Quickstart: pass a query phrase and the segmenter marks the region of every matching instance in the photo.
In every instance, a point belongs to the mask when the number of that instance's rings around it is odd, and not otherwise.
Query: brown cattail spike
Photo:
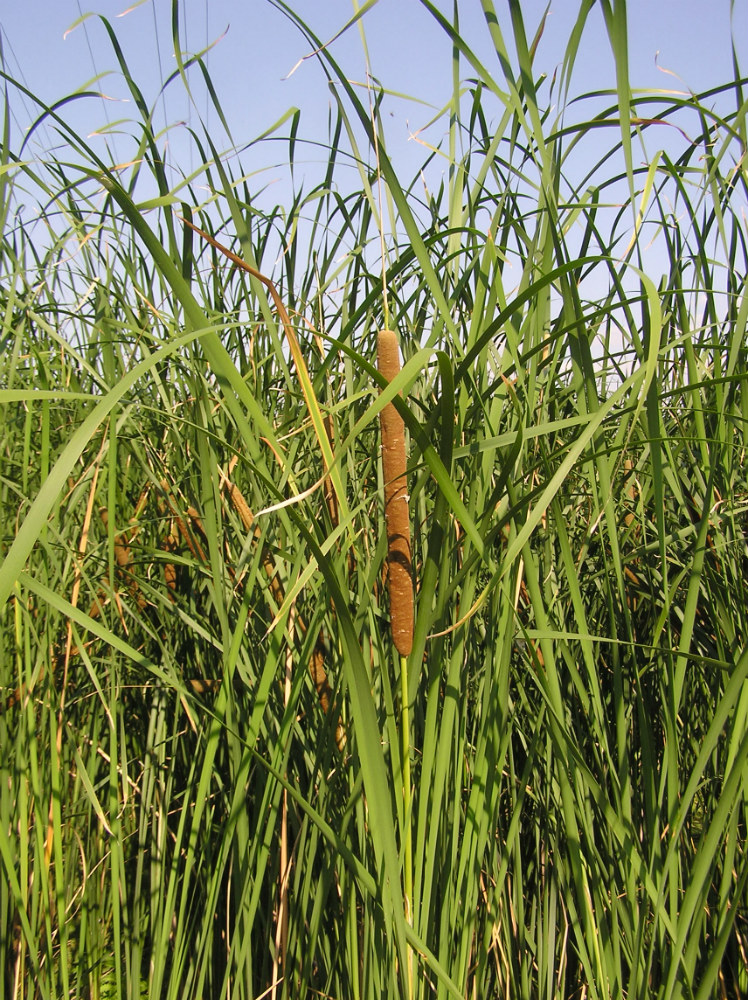
[[[385,504],[385,517],[388,546],[388,576],[391,623],[394,645],[401,655],[408,656],[412,650],[414,615],[412,569],[408,495],[407,491],[404,422],[391,402],[380,413]],[[400,365],[397,334],[393,331],[383,330],[378,333],[378,369],[389,383],[400,372]]]

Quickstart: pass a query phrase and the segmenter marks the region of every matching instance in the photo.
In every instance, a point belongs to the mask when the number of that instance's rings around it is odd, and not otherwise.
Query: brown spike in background
[[[380,417],[385,504],[385,517],[388,546],[388,579],[390,602],[391,625],[395,647],[401,655],[408,656],[412,650],[414,618],[412,567],[408,495],[407,490],[404,421],[393,404],[388,404],[381,412]],[[400,372],[400,364],[397,333],[390,330],[381,330],[378,335],[378,369],[389,383]]]
[[[309,671],[323,711],[327,715],[332,703],[332,692],[325,668],[325,658],[320,635],[317,640],[309,665]],[[239,488],[224,474],[220,472],[222,485],[226,487],[230,500],[247,531],[252,531],[256,539],[260,538],[260,532],[250,508]],[[263,552],[263,565],[270,582],[271,593],[278,609],[284,602],[283,589],[276,572],[270,553]],[[340,753],[344,751],[346,740],[345,728],[340,717],[336,727],[336,743]],[[295,617],[296,624],[302,633],[306,635],[307,627],[302,617],[297,613]]]

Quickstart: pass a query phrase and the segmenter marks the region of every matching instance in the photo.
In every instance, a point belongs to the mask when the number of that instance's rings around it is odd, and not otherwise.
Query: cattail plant
[[[407,490],[404,421],[393,404],[389,402],[380,413],[385,504],[385,519],[388,548],[388,578],[391,624],[394,645],[400,657],[401,702],[400,709],[400,730],[402,761],[403,824],[403,887],[406,918],[411,921],[413,894],[411,807],[412,797],[410,762],[410,727],[408,669],[407,659],[412,649],[414,620],[411,548],[408,495]],[[398,341],[395,331],[383,330],[378,333],[378,368],[389,384],[400,371]],[[413,996],[413,961],[408,965],[409,996]]]
[[[388,577],[391,623],[394,645],[401,655],[407,657],[412,649],[414,616],[410,530],[406,470],[404,421],[391,402],[380,413],[385,504],[385,517],[388,547]],[[400,370],[398,342],[396,332],[382,329],[378,335],[378,370],[390,383]]]

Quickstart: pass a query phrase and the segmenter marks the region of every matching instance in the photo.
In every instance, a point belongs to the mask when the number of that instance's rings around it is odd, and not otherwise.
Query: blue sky
[[[197,51],[216,41],[206,58],[212,79],[238,145],[261,133],[291,106],[301,107],[308,135],[325,126],[329,96],[324,77],[314,60],[305,61],[290,78],[283,79],[310,48],[294,27],[266,0],[181,0],[181,42],[184,50]],[[102,0],[87,7],[86,0],[29,0],[5,5],[0,21],[7,70],[48,102],[77,89],[97,75],[118,67],[101,22],[91,16],[66,35],[66,30],[88,10],[104,15],[115,28],[132,72],[149,102],[156,100],[159,81],[176,67],[171,44],[171,0],[149,0],[131,5],[125,0]],[[721,82],[730,72],[731,0],[628,0],[631,81],[634,87],[702,90]],[[436,108],[448,100],[451,83],[451,46],[419,0],[380,0],[364,18],[373,74],[392,90],[414,95]],[[613,66],[600,9],[592,11],[575,70],[574,89],[578,92],[613,86]],[[71,117],[84,134],[133,115],[122,80],[115,71],[96,84],[112,101],[88,100],[71,111]],[[553,0],[536,64],[550,74],[559,62],[579,0]],[[351,0],[297,0],[293,7],[326,41],[353,15]],[[212,133],[221,134],[216,115],[209,107],[197,74],[192,74],[197,110],[191,105],[178,82],[162,98],[160,111],[166,120],[196,122],[198,110],[208,120]],[[392,100],[388,105],[391,141],[405,150],[412,134],[432,117],[428,106]],[[461,29],[489,66],[494,65],[479,0],[459,0]],[[363,50],[358,28],[353,27],[330,48],[352,79],[365,80]],[[748,71],[748,3],[736,0],[732,23],[744,71]],[[521,0],[528,35],[534,31],[547,4],[536,0]],[[24,129],[34,117],[31,104],[16,95],[12,102],[16,126]],[[495,6],[507,37],[511,37],[507,0],[496,0]],[[437,0],[441,9],[450,14],[451,2]]]
[[[150,105],[157,105],[157,123],[172,126],[159,142],[169,144],[174,180],[199,168],[184,125],[200,129],[202,117],[219,149],[230,147],[196,69],[188,75],[195,103],[191,103],[179,79],[159,97],[160,82],[177,68],[172,46],[171,0],[99,0],[88,8],[85,0],[31,0],[4,5],[0,18],[6,70],[46,102],[56,101],[105,73],[90,89],[103,91],[109,99],[91,97],[66,105],[63,115],[103,159],[124,162],[132,155],[134,127],[129,123],[138,119],[102,22],[89,11],[105,16],[114,28],[132,74]],[[311,141],[298,147],[299,172],[323,170],[327,151],[315,149],[314,139],[326,140],[330,91],[317,60],[298,61],[310,52],[309,43],[270,0],[180,0],[180,40],[183,51],[197,52],[213,44],[205,59],[235,144],[241,148],[266,130],[293,106],[302,109],[300,136]],[[373,75],[391,90],[416,99],[386,98],[384,112],[389,156],[408,181],[427,156],[422,141],[438,144],[445,131],[444,119],[428,131],[420,131],[451,96],[453,48],[420,0],[379,0],[363,19]],[[703,91],[731,79],[732,42],[737,46],[742,73],[748,73],[748,1],[741,0],[628,0],[630,79],[635,90]],[[600,6],[591,11],[576,63],[571,92],[578,94],[615,87],[614,67]],[[266,189],[270,204],[283,203],[288,188],[287,143],[267,142],[242,152],[243,170],[252,173],[252,190]],[[534,64],[551,77],[561,61],[581,0],[553,0]],[[353,0],[297,0],[291,5],[324,42],[333,37],[354,14]],[[471,47],[500,78],[499,64],[490,42],[480,0],[459,0],[460,29]],[[364,49],[358,25],[332,42],[330,50],[351,80],[365,83]],[[18,137],[36,117],[33,102],[11,91],[13,126]],[[579,148],[580,169],[611,143],[607,135],[592,131]],[[548,4],[539,0],[519,0],[528,36],[532,37]],[[683,143],[675,129],[658,127],[646,131],[646,156],[651,156],[659,144]],[[24,155],[36,157],[60,141],[50,127],[39,130]],[[512,36],[508,0],[493,0],[507,42]],[[439,8],[451,17],[452,0],[434,0]],[[593,112],[582,104],[579,113],[585,121]],[[461,78],[471,75],[469,66],[461,64]],[[608,96],[598,106],[615,103]]]

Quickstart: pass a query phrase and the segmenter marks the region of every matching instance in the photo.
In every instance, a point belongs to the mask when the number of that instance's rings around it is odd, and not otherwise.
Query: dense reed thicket
[[[444,142],[411,181],[388,159],[381,90],[356,91],[326,48],[316,58],[335,85],[327,163],[319,185],[296,179],[286,204],[261,208],[241,158],[221,154],[209,134],[193,134],[200,172],[176,184],[162,159],[147,103],[116,51],[139,114],[129,166],[103,162],[66,121],[67,103],[38,113],[60,136],[47,161],[33,161],[11,139],[9,104],[21,85],[6,75],[6,119],[0,176],[0,548],[0,937],[2,997],[327,997],[696,998],[745,996],[748,990],[747,819],[748,696],[746,83],[738,74],[709,95],[631,95],[625,58],[625,4],[604,2],[618,91],[588,98],[568,92],[578,35],[554,78],[543,77],[519,6],[481,0],[502,75],[489,72],[438,8],[422,0],[454,43],[454,95],[443,116]],[[390,629],[379,414],[393,404],[405,422],[415,619],[411,650],[401,662]],[[404,366],[390,382],[376,370],[376,337],[381,329],[397,330]],[[571,168],[591,133],[610,144],[585,169]],[[662,267],[653,272],[646,249],[656,235]],[[320,39],[288,9],[313,50]],[[224,245],[274,286],[229,259]],[[593,5],[581,3],[577,33]]]

